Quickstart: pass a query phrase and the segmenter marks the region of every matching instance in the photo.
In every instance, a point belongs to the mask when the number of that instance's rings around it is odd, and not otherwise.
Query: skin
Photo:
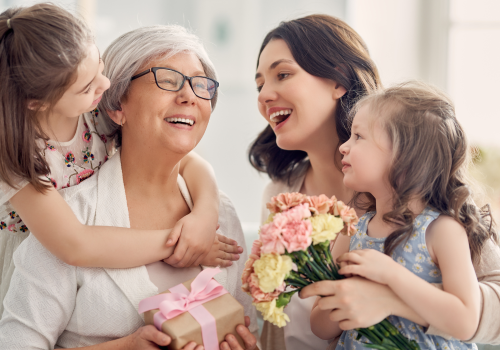
[[[195,155],[188,155],[183,162],[183,173],[193,196],[194,208],[192,212],[167,228],[146,231],[141,226],[134,230],[112,227],[87,226],[80,223],[72,211],[57,191],[52,187],[43,193],[38,192],[30,183],[9,200],[11,205],[42,244],[64,262],[74,266],[120,268],[134,267],[168,258],[167,262],[176,267],[184,267],[202,263],[208,266],[228,266],[238,259],[242,250],[235,241],[222,236],[214,236],[218,218],[218,191],[211,166]],[[104,91],[109,88],[109,81],[102,73],[104,67],[96,46],[92,42],[88,53],[79,66],[76,80],[56,103],[47,117],[40,118],[42,129],[50,139],[65,142],[73,138],[77,128],[79,115],[95,109]],[[30,109],[37,107],[37,101],[32,101]],[[48,106],[41,106],[41,110],[48,110]],[[208,225],[199,225],[201,221]]]
[[[335,166],[335,159],[340,160],[341,156],[337,149],[338,142],[334,114],[339,105],[339,100],[346,92],[345,88],[334,81],[314,76],[308,73],[296,63],[290,50],[285,42],[279,38],[269,42],[260,55],[255,81],[259,92],[258,101],[258,107],[261,114],[275,131],[277,144],[280,148],[288,150],[301,150],[307,152],[311,165],[306,175],[303,186],[300,192],[310,195],[324,194],[330,197],[334,195],[340,200],[347,202],[352,198],[352,192],[344,186],[342,181],[343,175]],[[279,109],[291,109],[292,113],[283,125],[279,125],[270,119],[270,114]]]
[[[338,273],[360,276],[382,285],[386,285],[423,320],[423,324],[429,324],[460,340],[467,340],[473,336],[479,323],[480,303],[480,295],[478,283],[471,260],[467,235],[463,227],[451,217],[441,215],[429,225],[426,231],[426,245],[430,256],[441,272],[443,279],[443,290],[438,289],[395,261],[391,257],[372,249],[349,251],[349,241],[347,237],[340,237],[334,248],[333,255],[342,266]],[[388,174],[391,164],[392,153],[390,140],[382,125],[383,120],[373,116],[368,106],[363,106],[354,118],[351,138],[339,148],[343,156],[345,183],[357,191],[370,192],[376,199],[376,214],[368,224],[367,234],[371,237],[383,238],[388,236],[396,227],[392,224],[384,222],[382,218],[384,214],[392,210],[392,190],[388,184]],[[328,339],[338,336],[342,330],[338,312],[333,315],[332,302],[326,297],[318,301],[311,315],[311,330],[322,339]],[[415,198],[409,207],[416,216],[424,209],[422,199]],[[304,291],[305,295],[312,295],[310,291]],[[332,295],[330,291],[322,295]]]

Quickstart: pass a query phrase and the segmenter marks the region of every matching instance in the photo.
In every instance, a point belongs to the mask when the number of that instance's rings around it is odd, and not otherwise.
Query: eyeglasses
[[[211,100],[214,96],[219,86],[218,82],[210,78],[202,76],[196,76],[192,77],[186,76],[179,72],[168,68],[158,67],[153,67],[132,77],[131,81],[147,74],[153,72],[156,84],[160,89],[168,91],[178,91],[182,89],[186,80],[188,80],[192,90],[197,97],[207,100]]]

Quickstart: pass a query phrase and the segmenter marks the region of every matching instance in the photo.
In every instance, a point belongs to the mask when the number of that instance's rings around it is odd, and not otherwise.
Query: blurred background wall
[[[500,153],[496,151],[500,144],[500,111],[496,104],[499,100],[500,63],[500,1],[494,0],[222,0],[54,0],[59,4],[82,15],[92,26],[101,53],[117,36],[140,26],[175,23],[185,26],[202,38],[217,69],[221,85],[220,99],[204,138],[197,148],[198,152],[214,166],[220,188],[232,198],[249,239],[256,234],[260,217],[261,195],[268,178],[257,173],[247,162],[247,147],[267,124],[257,111],[257,94],[254,82],[257,55],[262,40],[266,33],[283,21],[314,13],[325,13],[345,19],[364,38],[379,69],[385,86],[408,79],[421,79],[445,89],[453,98],[456,104],[458,117],[464,126],[473,144],[480,147],[481,153],[477,175],[485,184],[490,185],[489,199],[497,209],[500,203]],[[0,0],[0,11],[10,6],[31,4],[35,1],[15,0]]]

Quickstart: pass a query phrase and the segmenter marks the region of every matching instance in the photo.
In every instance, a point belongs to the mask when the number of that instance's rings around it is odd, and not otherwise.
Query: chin
[[[291,137],[277,136],[276,139],[276,143],[278,147],[284,150],[290,151],[299,150],[303,150],[303,149],[300,142],[297,142],[297,140]]]

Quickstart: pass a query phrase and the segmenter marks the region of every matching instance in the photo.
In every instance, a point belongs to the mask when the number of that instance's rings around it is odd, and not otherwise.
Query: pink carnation
[[[343,230],[341,232],[346,235],[349,236],[353,235],[356,231],[355,227],[359,220],[359,219],[354,209],[346,205],[341,201],[337,201],[335,197],[332,197],[333,204],[330,210],[330,213],[336,216],[340,216],[345,223]]]
[[[328,213],[334,202],[325,195],[321,194],[320,196],[313,196],[307,197],[307,203],[309,204],[309,208],[311,212],[319,214],[324,214]]]
[[[291,221],[283,228],[282,233],[284,244],[286,248],[289,253],[296,251],[306,250],[312,242],[311,233],[312,235],[312,225],[310,221],[306,220],[300,220],[298,221]]]
[[[289,221],[297,221],[302,220],[306,218],[311,217],[311,214],[309,206],[307,203],[305,203],[296,206],[281,213],[280,215],[286,216],[288,222]]]
[[[256,260],[259,259],[259,256],[251,254],[245,264],[241,279],[242,281],[242,290],[247,293],[250,293],[250,290],[248,282],[249,282],[250,275],[254,273],[254,269],[253,265]]]
[[[251,251],[251,255],[255,255],[259,257],[260,257],[261,253],[262,243],[260,240],[255,240],[252,245]]]
[[[271,213],[278,213],[286,210],[290,208],[298,205],[304,202],[306,197],[305,195],[300,193],[295,192],[293,193],[281,193],[274,197],[272,197],[270,202],[266,204],[267,208],[269,209]]]
[[[281,214],[276,214],[272,222],[261,227],[260,237],[262,244],[261,253],[265,254],[269,253],[284,254],[285,250],[283,239],[281,235],[281,231],[287,222],[287,218]]]

